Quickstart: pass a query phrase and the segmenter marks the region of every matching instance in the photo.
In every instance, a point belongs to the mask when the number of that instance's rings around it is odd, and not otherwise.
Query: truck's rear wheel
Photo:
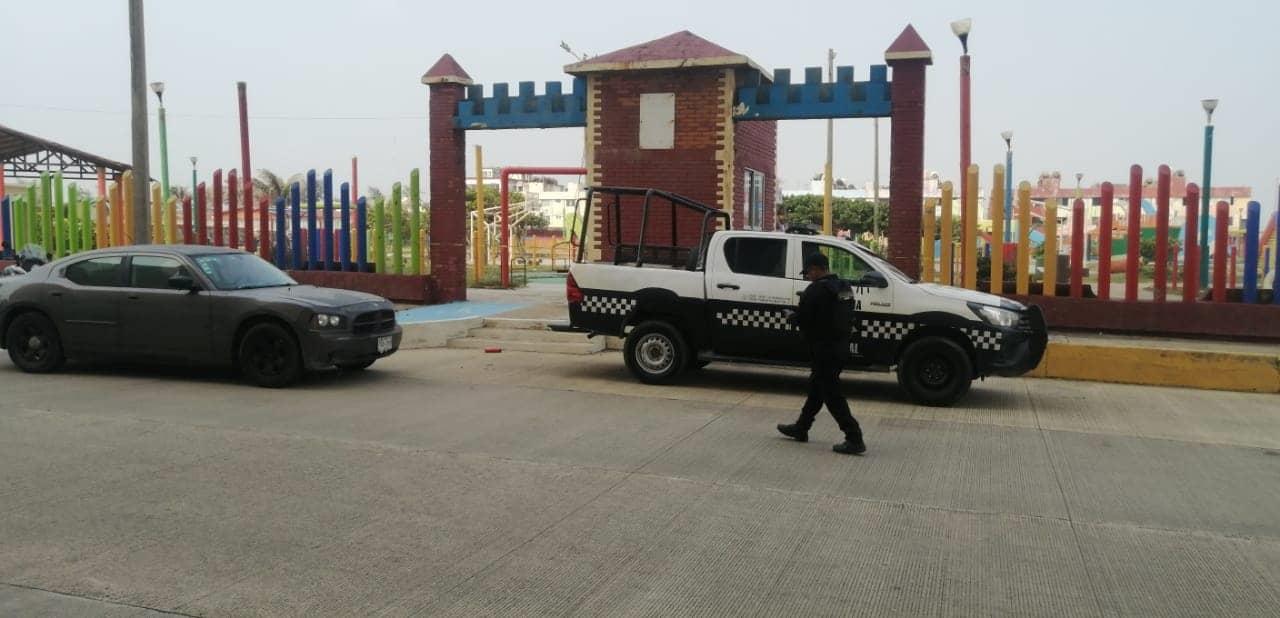
[[[671,381],[685,370],[691,355],[683,336],[670,324],[659,321],[647,321],[638,325],[627,335],[624,351],[626,366],[640,381],[650,384],[658,384]]]
[[[954,341],[941,337],[924,337],[910,344],[903,353],[898,368],[898,381],[914,403],[929,406],[950,406],[969,390],[973,375],[972,364],[966,351]]]

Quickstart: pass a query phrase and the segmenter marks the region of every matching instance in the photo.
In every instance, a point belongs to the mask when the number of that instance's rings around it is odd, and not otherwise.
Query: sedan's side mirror
[[[887,288],[889,284],[886,278],[883,274],[876,271],[868,271],[857,283],[858,287],[879,288]]]
[[[171,289],[193,292],[197,292],[200,288],[193,278],[189,275],[185,273],[179,272],[171,276],[168,280],[168,284]]]

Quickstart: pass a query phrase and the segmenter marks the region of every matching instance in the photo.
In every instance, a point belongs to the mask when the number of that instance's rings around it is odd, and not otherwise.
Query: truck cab
[[[862,245],[846,239],[809,233],[718,230],[704,224],[717,215],[706,212],[701,241],[682,252],[680,247],[619,244],[611,261],[586,262],[584,258],[571,265],[567,288],[571,326],[592,333],[624,337],[626,365],[642,382],[661,383],[711,362],[739,362],[784,365],[807,365],[809,355],[800,335],[787,319],[808,283],[800,274],[802,262],[811,253],[823,253],[829,259],[832,273],[851,283],[855,290],[857,325],[849,350],[848,368],[897,372],[900,383],[912,400],[925,405],[949,405],[966,394],[974,377],[1022,375],[1039,364],[1048,338],[1041,310],[994,295],[942,285],[920,283]],[[694,202],[678,196],[645,189],[646,211],[652,201]],[[619,188],[592,188],[592,192],[613,195]]]

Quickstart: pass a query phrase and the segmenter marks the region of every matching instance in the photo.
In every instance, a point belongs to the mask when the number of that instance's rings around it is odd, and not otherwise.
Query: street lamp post
[[[978,206],[967,203],[968,189],[968,171],[971,161],[971,143],[970,56],[968,52],[967,40],[972,28],[972,19],[967,18],[951,22],[951,30],[961,42],[963,54],[960,58],[960,165],[962,221],[969,221],[969,210]],[[969,264],[967,256],[976,250],[972,242],[965,242],[962,246],[962,264]]]
[[[1218,99],[1204,99],[1201,104],[1206,114],[1206,122],[1204,130],[1203,179],[1201,190],[1200,221],[1199,237],[1200,249],[1199,280],[1202,289],[1208,286],[1209,268],[1208,231],[1209,227],[1209,206],[1211,202],[1211,175],[1213,138],[1214,128],[1212,124],[1212,116],[1218,104]]]
[[[1013,135],[1012,131],[1007,130],[1001,133],[1001,137],[1006,143],[1007,148],[1006,153],[1006,172],[1005,177],[1006,183],[1003,210],[1004,223],[1003,227],[1004,231],[1004,236],[1003,241],[1007,243],[1011,242],[1012,199],[1013,191],[1013,178],[1012,163],[1013,159],[1011,143]]]
[[[158,112],[158,118],[161,162],[161,187],[163,199],[167,202],[170,194],[168,171],[167,137],[165,108],[163,102],[164,83],[157,81],[150,84],[151,89],[157,97],[159,105]]]

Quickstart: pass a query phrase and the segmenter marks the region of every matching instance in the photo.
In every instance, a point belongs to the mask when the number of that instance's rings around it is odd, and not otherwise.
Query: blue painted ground
[[[527,306],[526,304],[470,301],[464,301],[437,305],[419,307],[398,312],[397,319],[400,324],[407,324],[487,316],[509,311]]]

